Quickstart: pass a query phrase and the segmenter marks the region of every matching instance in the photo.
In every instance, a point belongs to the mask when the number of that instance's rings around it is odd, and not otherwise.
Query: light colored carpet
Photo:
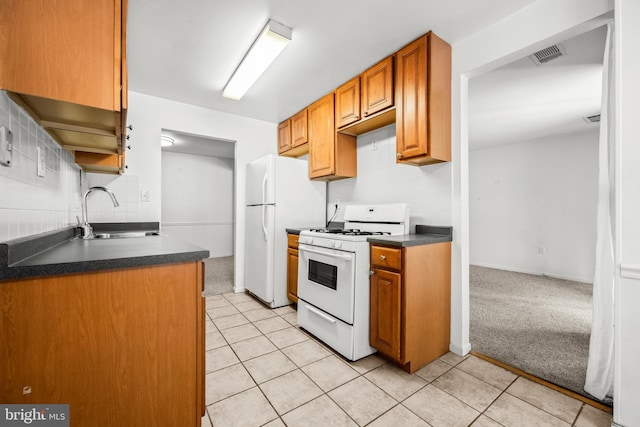
[[[234,256],[229,257],[209,258],[204,260],[205,266],[205,288],[203,295],[208,296],[221,294],[231,292],[233,292],[234,278]]]
[[[592,285],[583,283],[475,266],[470,266],[470,341],[473,350],[531,374],[593,399],[595,399],[583,390],[588,357],[592,312]]]

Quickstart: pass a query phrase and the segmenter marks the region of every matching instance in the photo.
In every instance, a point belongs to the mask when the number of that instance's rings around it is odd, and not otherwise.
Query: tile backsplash
[[[139,220],[140,195],[139,192],[139,177],[132,175],[116,175],[89,173],[87,176],[88,187],[101,186],[109,188],[115,195],[119,203],[119,207],[114,207],[109,196],[102,192],[93,192],[88,196],[87,203],[87,213],[89,222],[135,222]]]
[[[0,242],[65,227],[76,224],[76,216],[81,216],[81,185],[82,175],[81,170],[75,163],[72,155],[64,149],[16,103],[3,91],[0,91],[0,125],[8,128],[12,135],[12,161],[10,167],[0,165]],[[38,150],[44,162],[44,176],[38,176]]]

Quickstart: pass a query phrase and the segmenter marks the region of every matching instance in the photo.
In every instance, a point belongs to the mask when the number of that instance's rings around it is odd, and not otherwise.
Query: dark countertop
[[[75,226],[63,229],[0,243],[0,280],[85,272],[195,261],[209,257],[209,251],[174,237],[163,235],[114,239],[93,239],[85,240],[78,237],[78,232]],[[158,223],[123,223],[119,224],[94,224],[94,231],[138,231],[158,230]]]
[[[287,235],[288,234],[292,234],[299,235],[301,231],[306,230],[308,230],[313,227],[303,227],[299,228],[286,228]]]
[[[398,247],[405,247],[446,242],[451,242],[453,228],[448,226],[438,226],[416,225],[416,234],[377,236],[368,238],[367,240],[370,244],[374,244]]]

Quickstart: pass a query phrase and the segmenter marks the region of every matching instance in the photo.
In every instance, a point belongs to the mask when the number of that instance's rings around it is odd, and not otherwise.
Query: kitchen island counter
[[[79,237],[75,226],[64,229],[0,243],[0,280],[86,272],[196,261],[210,257],[208,251],[179,239],[164,235],[156,235],[141,237],[85,240]]]
[[[371,244],[383,245],[397,247],[404,247],[424,245],[452,241],[452,227],[446,226],[438,226],[416,225],[416,234],[392,235],[387,235],[370,237],[366,240]]]

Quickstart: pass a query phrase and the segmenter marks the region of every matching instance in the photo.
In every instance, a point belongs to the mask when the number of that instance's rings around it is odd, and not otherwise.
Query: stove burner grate
[[[313,232],[331,234],[336,234],[354,236],[381,235],[390,235],[390,232],[362,231],[358,229],[312,229],[309,231]]]

